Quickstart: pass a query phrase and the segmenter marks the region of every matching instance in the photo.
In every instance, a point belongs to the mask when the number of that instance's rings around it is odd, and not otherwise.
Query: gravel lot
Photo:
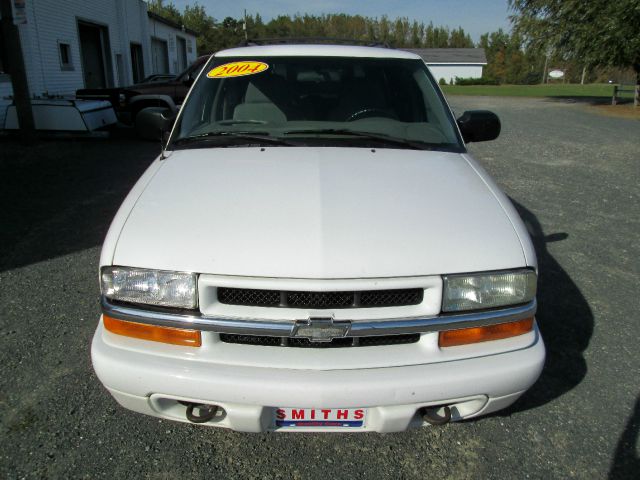
[[[503,135],[496,141],[470,147],[514,201],[533,231],[541,268],[539,320],[548,349],[548,361],[539,383],[511,409],[488,418],[397,434],[280,434],[243,434],[164,421],[127,412],[109,397],[91,370],[89,346],[99,313],[97,271],[100,244],[111,219],[127,191],[158,151],[157,145],[121,138],[115,140],[47,141],[25,147],[0,138],[0,277],[0,477],[5,478],[132,478],[225,477],[259,478],[637,478],[640,467],[638,440],[640,425],[639,270],[640,122],[594,115],[580,105],[536,99],[452,97],[454,110],[485,108],[497,111],[503,122]]]

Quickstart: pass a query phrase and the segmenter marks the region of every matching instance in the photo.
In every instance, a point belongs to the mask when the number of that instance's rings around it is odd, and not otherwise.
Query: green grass
[[[469,86],[442,86],[444,93],[448,95],[502,96],[531,97],[607,97],[611,98],[613,91],[613,85],[607,84],[588,84],[584,85],[576,84],[548,84],[544,85],[527,85]]]

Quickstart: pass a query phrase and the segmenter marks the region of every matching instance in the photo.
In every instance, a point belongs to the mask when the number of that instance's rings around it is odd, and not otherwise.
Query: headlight
[[[196,274],[179,272],[153,270],[123,267],[104,267],[101,272],[101,293],[110,299],[119,301],[191,309],[196,308],[197,304]]]
[[[536,291],[537,277],[534,270],[524,270],[456,275],[444,275],[442,311],[447,312],[486,309],[529,302],[535,297]]]

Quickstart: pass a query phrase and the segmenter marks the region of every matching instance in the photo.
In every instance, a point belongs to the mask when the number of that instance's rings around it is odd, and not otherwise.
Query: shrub
[[[440,78],[439,81],[439,85],[444,86],[442,85],[447,85],[446,79],[444,78]]]
[[[455,77],[455,84],[463,86],[476,85],[497,85],[500,83],[496,80],[483,77],[479,78],[465,78]]]
[[[538,72],[529,72],[525,77],[523,83],[529,85],[537,84],[541,83],[542,78],[542,74]]]

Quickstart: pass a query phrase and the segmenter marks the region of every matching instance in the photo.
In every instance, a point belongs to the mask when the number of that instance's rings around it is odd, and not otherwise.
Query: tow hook
[[[187,407],[186,412],[186,417],[190,422],[195,423],[205,423],[213,419],[217,412],[219,407],[217,405],[201,404],[194,403],[190,402],[183,402],[179,402]],[[194,414],[194,410],[198,410],[198,415]]]
[[[421,410],[422,419],[428,423],[432,425],[443,425],[449,423],[451,419],[451,410],[449,406],[436,406],[434,407],[426,407]],[[442,408],[442,416],[438,413]]]

